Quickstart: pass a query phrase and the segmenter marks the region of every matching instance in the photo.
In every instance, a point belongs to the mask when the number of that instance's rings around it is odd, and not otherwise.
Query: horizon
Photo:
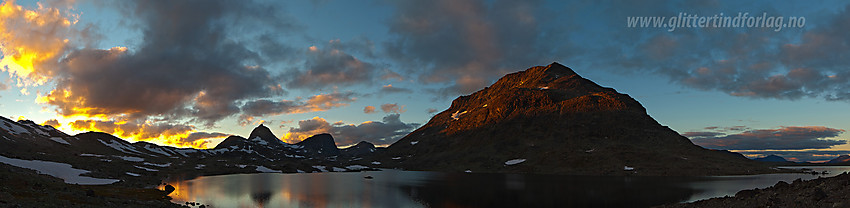
[[[802,0],[776,4],[769,1],[715,3],[690,5],[674,1],[610,3],[601,5],[583,2],[544,1],[528,2],[498,1],[391,2],[309,1],[280,2],[266,1],[136,2],[54,1],[19,0],[1,2],[0,17],[0,95],[0,114],[11,120],[29,120],[73,134],[91,131],[106,132],[131,142],[143,141],[175,147],[211,148],[230,135],[247,135],[257,125],[265,125],[285,143],[295,143],[315,134],[330,133],[342,148],[363,141],[386,147],[428,122],[431,117],[448,108],[454,98],[478,91],[507,74],[555,62],[604,87],[610,87],[637,100],[655,120],[705,148],[728,150],[753,158],[777,155],[792,161],[825,161],[850,153],[848,141],[850,94],[850,63],[842,58],[850,54],[850,40],[846,36],[850,19],[850,2],[830,1],[813,6]],[[797,27],[691,27],[685,19],[697,24],[699,17],[735,17],[745,13],[753,17],[781,17],[787,24],[793,18]],[[629,26],[628,20],[642,18],[677,18],[675,27]]]

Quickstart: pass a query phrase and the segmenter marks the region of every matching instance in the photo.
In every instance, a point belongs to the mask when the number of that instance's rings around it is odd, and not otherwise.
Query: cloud
[[[59,9],[46,7],[39,3],[37,9],[30,10],[15,4],[14,0],[3,2],[0,6],[0,43],[0,70],[9,72],[9,74],[16,78],[17,83],[21,85],[40,85],[45,83],[57,73],[52,70],[69,45],[68,38],[72,36],[73,32],[69,27],[77,22],[75,16],[63,14]]]
[[[346,92],[342,93],[338,92],[333,93],[314,95],[303,101],[300,99],[292,101],[288,100],[276,101],[265,99],[254,100],[245,102],[241,107],[242,114],[239,118],[240,122],[243,126],[247,124],[246,121],[252,120],[256,117],[275,115],[323,111],[339,107],[347,106],[352,102],[357,101],[356,93],[350,92]]]
[[[364,107],[363,111],[365,112],[363,113],[369,114],[374,113],[376,112],[376,108],[373,106],[367,106],[365,107]]]
[[[592,23],[605,28],[608,32],[597,37],[586,37],[587,44],[572,49],[588,52],[574,59],[589,63],[592,68],[599,68],[628,73],[641,72],[651,72],[665,76],[675,83],[701,90],[722,92],[735,96],[759,99],[774,99],[791,100],[813,98],[834,101],[850,101],[850,61],[845,57],[850,56],[850,38],[846,35],[850,30],[847,26],[850,21],[850,5],[843,3],[835,11],[812,14],[800,13],[794,5],[746,4],[731,2],[685,5],[675,1],[657,1],[652,8],[634,3],[623,3],[613,4],[597,11],[576,11],[575,16],[599,16],[606,17]],[[680,28],[668,33],[667,28],[628,28],[623,25],[627,16],[660,16],[671,17],[683,11],[720,11],[696,13],[707,16],[717,14],[723,11],[746,11],[751,16],[760,16],[764,11],[769,15],[784,16],[784,23],[789,23],[792,16],[808,18],[803,28],[786,27],[777,32],[775,28]],[[584,26],[590,24],[574,21],[566,24]],[[725,16],[735,16],[739,14],[726,12]]]
[[[376,145],[387,145],[393,143],[419,126],[417,123],[405,123],[401,121],[399,114],[391,114],[386,116],[380,121],[369,121],[356,125],[351,124],[345,125],[338,123],[331,125],[324,119],[316,116],[312,119],[299,121],[297,128],[291,128],[283,139],[288,142],[293,143],[303,140],[312,135],[323,133],[329,133],[333,135],[338,146],[343,146],[355,144],[361,141],[367,141]]]
[[[762,129],[750,130],[740,133],[727,135],[721,132],[690,132],[683,134],[691,139],[696,144],[711,149],[738,150],[785,150],[818,149],[828,148],[838,145],[847,144],[846,140],[827,139],[837,137],[846,130],[825,127],[821,126],[791,126],[774,129]]]
[[[430,108],[426,109],[426,112],[430,114],[432,114],[438,112],[438,110],[434,108]]]
[[[383,104],[380,106],[382,111],[386,113],[390,113],[399,114],[405,112],[404,105],[399,105],[396,103],[391,103],[393,104],[388,103],[387,104]]]
[[[306,60],[304,64],[304,70],[296,70],[292,71],[286,76],[291,78],[285,85],[290,88],[315,89],[321,89],[330,88],[336,86],[348,86],[356,84],[369,84],[373,81],[374,75],[378,69],[374,64],[359,59],[345,52],[346,49],[356,51],[360,48],[365,47],[352,44],[343,44],[338,40],[331,40],[326,48],[321,49],[315,46],[310,46],[306,52]],[[372,54],[371,50],[367,49],[362,49],[363,53]],[[371,42],[367,44],[371,45]]]
[[[550,12],[537,1],[498,1],[492,2],[440,0],[436,1],[392,1],[391,5],[397,8],[389,24],[389,31],[393,37],[383,45],[388,57],[392,58],[411,74],[420,74],[419,81],[426,83],[446,83],[450,85],[434,92],[444,96],[452,96],[461,93],[469,93],[488,85],[495,79],[509,72],[562,57],[565,53],[559,49],[563,44],[556,38],[560,26],[544,27],[547,23],[558,24],[551,21],[546,14]]]
[[[751,159],[768,156],[769,155],[776,155],[785,158],[786,160],[800,162],[824,162],[829,160],[834,159],[842,155],[850,154],[850,151],[834,150],[766,150],[748,150],[746,151],[736,151]]]
[[[395,87],[391,84],[386,85],[382,86],[379,92],[383,94],[396,93],[412,93],[413,91],[413,90],[405,88]]]
[[[40,125],[47,125],[51,126],[55,128],[57,128],[61,127],[61,123],[56,119],[49,119],[45,121]]]
[[[81,131],[95,131],[108,133],[124,139],[128,139],[132,141],[143,141],[173,146],[179,147],[206,148],[211,143],[206,139],[226,137],[226,134],[201,132],[196,131],[194,126],[189,125],[162,123],[164,122],[154,123],[142,123],[130,121],[124,121],[120,122],[104,120],[76,120],[67,124],[74,130]]]

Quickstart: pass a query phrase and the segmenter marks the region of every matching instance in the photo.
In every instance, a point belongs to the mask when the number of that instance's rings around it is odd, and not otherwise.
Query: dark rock
[[[86,196],[90,197],[94,197],[95,196],[95,192],[91,189],[89,189],[85,190],[85,192]]]
[[[337,147],[333,138],[330,134],[325,133],[312,136],[294,145],[303,146],[303,149],[307,151],[307,153],[312,155],[329,156],[340,155],[340,151]]]
[[[163,191],[165,191],[167,195],[175,191],[176,190],[175,187],[174,187],[170,185],[165,185]]]

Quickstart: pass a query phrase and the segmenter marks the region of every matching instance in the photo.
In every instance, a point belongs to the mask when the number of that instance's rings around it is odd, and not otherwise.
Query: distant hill
[[[769,155],[767,156],[753,159],[753,160],[763,162],[790,162],[784,158],[780,156],[774,155]]]
[[[828,161],[825,163],[831,164],[842,163],[846,163],[850,162],[850,155],[842,155],[838,157]]]
[[[573,70],[558,63],[545,66],[538,66],[504,76],[492,85],[470,95],[461,96],[454,100],[450,108],[436,115],[426,124],[390,146],[380,159],[386,167],[399,167],[415,170],[490,172],[516,172],[593,175],[713,175],[770,172],[767,167],[728,151],[712,151],[695,145],[688,139],[651,118],[641,104],[629,96],[599,85],[576,74]]]

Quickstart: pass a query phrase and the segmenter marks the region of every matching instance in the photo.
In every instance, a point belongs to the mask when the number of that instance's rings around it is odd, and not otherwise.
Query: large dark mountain
[[[426,124],[390,146],[379,159],[385,167],[399,167],[416,170],[549,173],[566,174],[608,175],[638,174],[643,175],[702,175],[741,174],[770,171],[764,166],[747,159],[740,154],[705,149],[694,144],[688,139],[651,118],[641,104],[629,96],[599,85],[576,74],[573,70],[557,63],[546,66],[539,66],[504,76],[491,86],[469,95],[459,97],[453,101],[450,108],[436,115]]]
[[[333,156],[340,155],[340,151],[337,147],[333,138],[330,134],[324,133],[311,136],[304,140],[295,144],[297,146],[304,149],[307,154],[321,156]]]

